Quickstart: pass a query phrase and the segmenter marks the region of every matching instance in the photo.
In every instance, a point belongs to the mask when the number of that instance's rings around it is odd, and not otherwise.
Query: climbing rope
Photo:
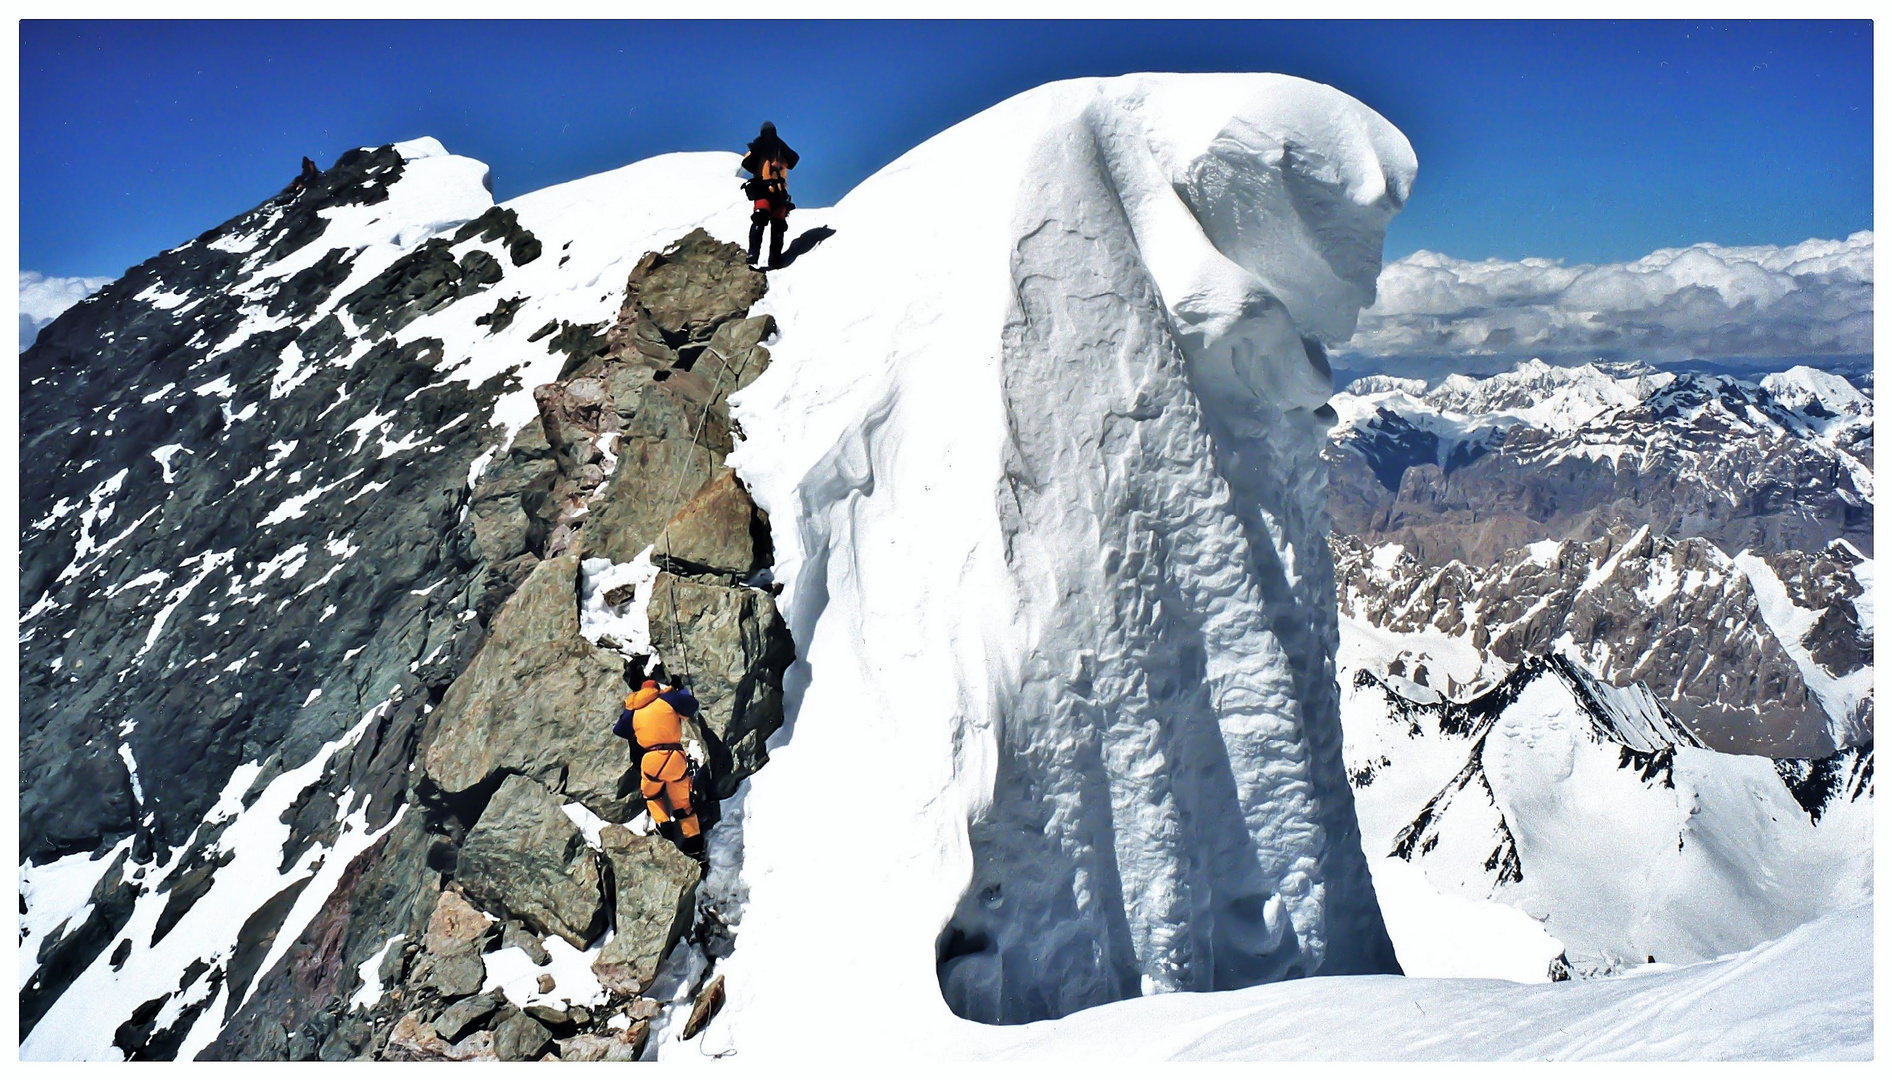
[[[716,405],[724,379],[732,367],[729,358],[705,345],[703,352],[716,357],[719,362],[719,373],[709,398],[690,438],[690,461],[694,460],[695,452],[700,449],[700,438],[710,413]],[[679,498],[688,462],[673,469],[671,489],[663,504],[673,506],[659,535],[658,546],[667,547],[671,521],[682,506]],[[673,631],[681,660],[680,671],[684,686],[689,685],[690,669],[687,641],[682,635],[673,586],[673,598],[670,608]],[[736,373],[738,382],[746,369],[748,361],[746,357],[742,368]]]

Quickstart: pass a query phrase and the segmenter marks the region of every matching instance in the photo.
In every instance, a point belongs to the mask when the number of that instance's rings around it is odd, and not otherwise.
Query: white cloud
[[[66,310],[113,280],[108,277],[49,277],[33,271],[20,271],[19,278],[20,351],[24,352],[33,342],[40,330]]]
[[[1586,359],[1630,358],[1654,361],[1870,354],[1872,346],[1873,233],[1864,230],[1841,240],[1810,240],[1790,246],[1725,247],[1707,243],[1658,251],[1630,263],[1567,266],[1545,259],[1466,261],[1424,250],[1387,265],[1378,280],[1378,302],[1361,316],[1358,333],[1335,353],[1360,357],[1431,356]]]

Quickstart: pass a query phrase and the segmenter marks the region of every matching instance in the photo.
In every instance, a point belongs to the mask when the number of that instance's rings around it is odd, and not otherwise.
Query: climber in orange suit
[[[640,774],[640,788],[653,821],[685,854],[701,855],[704,847],[701,825],[692,804],[694,771],[682,743],[682,720],[697,713],[698,703],[688,689],[662,686],[649,678],[628,696],[613,733],[630,740]]]

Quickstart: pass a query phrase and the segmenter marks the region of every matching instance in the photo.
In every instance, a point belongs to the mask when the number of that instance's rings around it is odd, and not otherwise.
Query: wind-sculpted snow
[[[746,440],[731,459],[771,516],[783,604],[802,659],[789,673],[793,720],[743,805],[746,909],[727,970],[730,1004],[703,1039],[762,1054],[822,1041],[845,1009],[859,1049],[956,1053],[979,1031],[952,1018],[1025,1022],[1140,993],[1230,987],[1320,972],[1392,970],[1342,775],[1333,673],[1335,634],[1321,452],[1331,386],[1320,343],[1344,338],[1372,292],[1382,231],[1411,186],[1415,159],[1400,133],[1359,103],[1324,87],[1275,76],[1139,76],[1056,84],[1016,98],[925,143],[864,184],[823,218],[835,236],[776,282],[764,304],[784,329],[771,370],[735,400]],[[916,218],[914,198],[951,175],[951,214]],[[809,931],[845,906],[850,944]]]

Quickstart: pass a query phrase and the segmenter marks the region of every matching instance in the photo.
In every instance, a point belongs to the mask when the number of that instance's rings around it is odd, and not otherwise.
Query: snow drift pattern
[[[1632,356],[1648,360],[1871,354],[1872,346],[1873,232],[1861,231],[1841,240],[1809,240],[1790,246],[1725,247],[1710,243],[1657,251],[1628,263],[1567,266],[1549,259],[1467,261],[1424,250],[1388,265],[1381,278],[1379,302],[1362,317],[1361,334],[1347,345],[1348,354],[1367,356],[1430,355],[1591,358]]]
[[[751,783],[744,840],[749,904],[729,968],[730,1006],[705,1038],[767,1051],[826,1036],[810,1005],[846,997],[863,1040],[912,1052],[964,1052],[939,990],[963,1017],[1016,1023],[1140,993],[1229,987],[1321,971],[1391,970],[1392,955],[1370,890],[1340,760],[1333,663],[1336,635],[1320,455],[1331,383],[1319,342],[1344,339],[1372,293],[1383,229],[1408,192],[1416,164],[1406,140],[1379,116],[1335,90],[1280,76],[1137,76],[1055,84],[1018,97],[930,140],[854,191],[826,218],[836,236],[763,301],[784,328],[773,369],[735,401],[748,440],[731,458],[775,523],[778,579],[802,661],[789,672],[793,735]],[[957,218],[914,236],[913,186],[955,174]],[[808,928],[838,915],[842,881],[854,902],[847,950]],[[821,826],[837,781],[852,812],[844,835]]]

